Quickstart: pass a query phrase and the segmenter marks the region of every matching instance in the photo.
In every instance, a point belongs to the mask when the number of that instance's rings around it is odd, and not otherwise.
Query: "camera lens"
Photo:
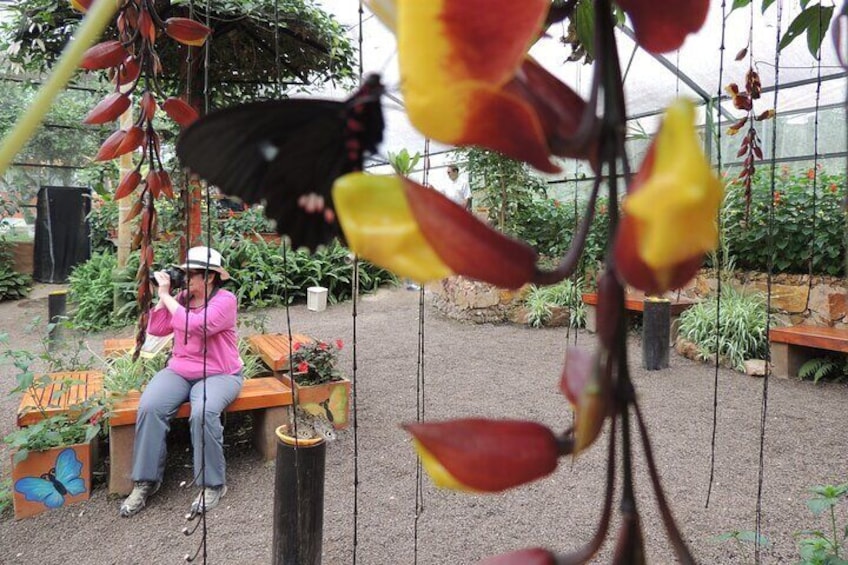
[[[163,270],[170,278],[172,288],[183,288],[185,281],[185,273],[181,270],[174,267],[169,267]],[[155,278],[153,270],[149,275],[149,280],[154,286],[158,286],[158,283]]]

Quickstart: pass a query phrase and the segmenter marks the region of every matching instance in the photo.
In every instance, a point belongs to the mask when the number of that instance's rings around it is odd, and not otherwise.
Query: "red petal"
[[[521,550],[487,558],[480,562],[479,565],[557,565],[556,556],[544,548],[529,548]]]
[[[119,67],[117,75],[117,84],[122,85],[130,83],[136,80],[140,73],[140,66],[136,58],[129,56],[124,60],[122,65]]]
[[[172,97],[164,101],[161,106],[162,108],[171,119],[182,127],[187,127],[197,120],[199,116],[198,112],[190,105],[181,99]]]
[[[162,193],[167,197],[173,199],[174,195],[172,187],[172,183],[169,175],[166,171],[162,170],[158,172],[160,184],[160,189]]]
[[[510,420],[460,419],[450,421],[407,424],[402,425],[460,483],[478,491],[497,492],[546,476],[556,468],[559,455],[557,440],[549,428],[534,422]]]
[[[96,70],[114,67],[120,64],[127,57],[128,53],[119,40],[110,40],[95,45],[89,48],[84,54],[80,67],[86,70]]]
[[[161,192],[161,181],[157,171],[151,169],[148,173],[146,178],[146,182],[147,186],[151,193],[154,198],[158,198]]]
[[[568,347],[565,361],[560,381],[560,389],[573,406],[577,406],[580,395],[583,391],[593,372],[597,370],[597,355],[583,348],[577,347]]]
[[[533,249],[524,243],[508,237],[483,223],[467,210],[435,190],[427,188],[405,179],[404,184],[408,202],[422,234],[441,260],[456,273],[489,283],[502,288],[518,288],[530,281],[534,275],[537,255]]]
[[[123,130],[117,130],[107,138],[101,146],[94,160],[97,161],[111,160],[117,156],[117,152],[121,144],[124,140],[127,134],[127,132]]]
[[[709,6],[709,0],[677,0],[669,2],[662,2],[655,0],[617,0],[617,4],[631,17],[638,43],[649,52],[657,54],[675,50],[681,46],[687,35],[700,29],[706,18]]]
[[[150,91],[145,91],[142,96],[141,103],[141,116],[143,120],[151,120],[154,118],[156,106],[156,102],[154,97]]]
[[[135,170],[127,174],[121,181],[115,193],[114,200],[119,200],[131,194],[138,186],[141,180],[141,174]]]
[[[152,44],[156,41],[156,29],[152,18],[146,9],[142,8],[141,12],[138,19],[138,26],[142,36]]]
[[[82,123],[91,125],[102,124],[116,119],[125,111],[130,107],[130,99],[127,95],[117,92],[107,96],[92,109]]]
[[[205,41],[211,32],[210,28],[196,21],[186,18],[173,17],[168,19],[164,22],[165,28],[165,32],[172,38],[181,43],[192,46],[201,46]]]
[[[115,152],[114,157],[120,156],[135,150],[141,145],[144,139],[144,132],[139,126],[133,126],[127,131],[123,140]]]
[[[576,144],[573,137],[578,130],[587,109],[587,103],[583,98],[533,60],[528,57],[512,81],[506,85],[505,90],[519,94],[532,105],[544,130],[551,153],[557,156],[591,160],[593,168],[597,168],[598,156],[597,138],[593,136],[589,143],[584,140]]]

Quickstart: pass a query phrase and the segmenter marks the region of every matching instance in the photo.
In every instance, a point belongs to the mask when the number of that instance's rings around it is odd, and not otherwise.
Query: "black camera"
[[[162,270],[169,275],[171,282],[171,288],[183,288],[185,284],[185,272],[175,267],[168,267]],[[151,271],[149,275],[150,280],[154,286],[158,286],[158,283],[155,278],[154,271]]]

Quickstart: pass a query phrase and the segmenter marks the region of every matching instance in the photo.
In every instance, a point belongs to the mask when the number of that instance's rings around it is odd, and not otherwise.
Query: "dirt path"
[[[591,537],[598,517],[604,475],[605,441],[575,461],[565,460],[551,477],[505,494],[476,496],[434,489],[427,478],[423,484],[424,512],[415,523],[416,463],[409,439],[397,424],[416,418],[416,369],[418,326],[418,294],[394,288],[360,300],[357,322],[358,398],[357,454],[352,429],[328,447],[325,497],[324,564],[351,564],[355,534],[358,564],[413,564],[416,539],[420,564],[466,564],[499,552],[540,544],[562,552],[577,547]],[[641,370],[638,337],[630,338],[634,376],[649,425],[665,488],[681,528],[701,563],[753,563],[752,546],[715,542],[713,536],[737,530],[754,530],[762,381],[724,370],[719,373],[715,484],[710,508],[704,507],[709,474],[714,370],[672,354],[670,370],[648,373]],[[534,419],[561,430],[572,420],[557,385],[565,344],[565,329],[532,330],[511,325],[468,325],[442,319],[428,306],[425,310],[425,413],[428,420],[472,415]],[[90,501],[16,523],[7,513],[0,520],[0,563],[93,564],[177,563],[197,546],[199,535],[183,536],[183,516],[195,494],[178,487],[190,474],[186,432],[178,427],[172,439],[166,483],[144,512],[129,520],[117,517],[119,500],[109,498],[101,484]],[[848,482],[848,387],[770,379],[766,432],[762,530],[772,543],[764,550],[763,563],[795,563],[798,557],[794,531],[826,525],[804,506],[809,485]],[[229,495],[208,518],[208,563],[254,564],[270,562],[274,471],[235,433],[233,420],[228,427]],[[315,314],[298,305],[290,310],[294,331],[352,343],[350,302]],[[10,332],[12,347],[38,348],[39,336],[23,330],[36,315],[46,316],[46,291],[42,285],[31,300],[0,304],[0,331]],[[650,563],[673,563],[640,456],[637,471],[637,487]],[[13,429],[17,400],[5,395],[13,385],[9,363],[0,366],[0,435]],[[269,310],[269,331],[285,331],[285,310]],[[0,446],[0,477],[8,477],[10,454]],[[86,336],[95,351],[102,350],[103,333]],[[612,544],[607,542],[598,563],[608,562]],[[351,367],[352,347],[343,350],[344,367]],[[593,336],[580,333],[579,343],[591,345]],[[354,490],[355,454],[359,486]],[[848,521],[844,503],[840,523]],[[354,532],[354,502],[358,510]]]

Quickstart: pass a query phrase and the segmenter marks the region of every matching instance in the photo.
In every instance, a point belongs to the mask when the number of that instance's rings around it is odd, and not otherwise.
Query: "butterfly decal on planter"
[[[383,135],[384,122],[380,100],[384,90],[378,75],[370,75],[356,92],[346,101],[295,98],[248,103],[216,111],[196,121],[179,136],[176,151],[182,164],[226,194],[237,197],[248,204],[264,202],[266,216],[276,221],[277,232],[290,238],[293,249],[303,246],[313,249],[341,235],[330,190],[337,178],[349,172],[362,170],[364,155],[375,153]]]
[[[25,477],[16,481],[14,487],[16,491],[24,496],[27,501],[34,502],[40,502],[49,508],[57,508],[63,505],[66,496],[74,496],[84,493],[86,489],[85,482],[81,475],[83,464],[77,457],[73,449],[68,448],[61,451],[57,457],[55,466],[39,477]]]

